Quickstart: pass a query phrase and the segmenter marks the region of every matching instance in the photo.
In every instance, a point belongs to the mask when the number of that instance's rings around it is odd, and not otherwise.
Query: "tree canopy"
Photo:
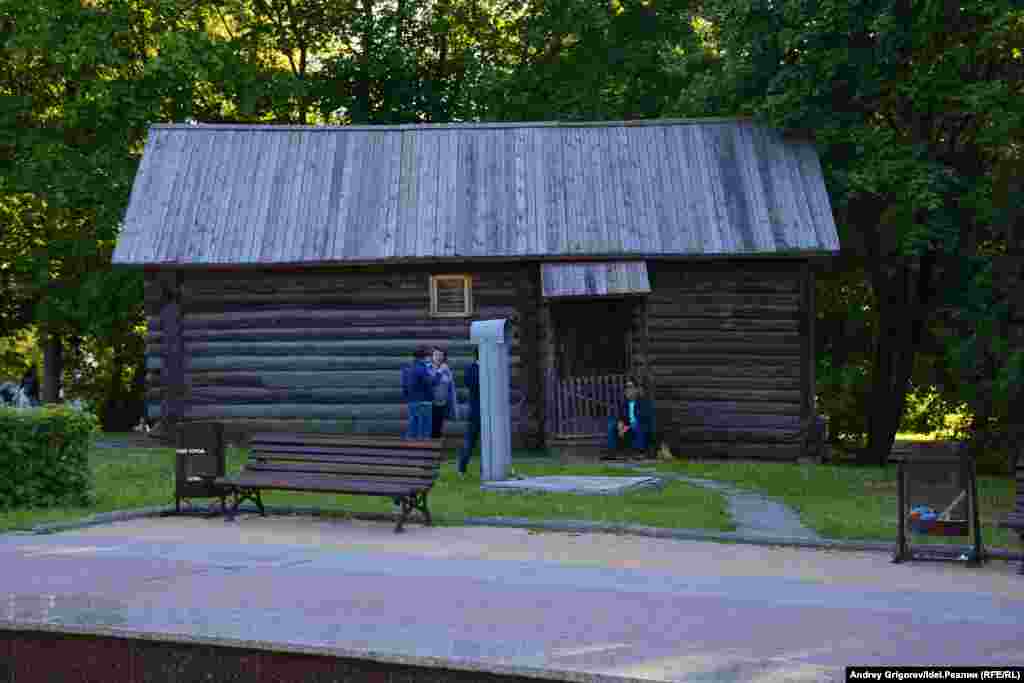
[[[823,388],[847,392],[864,416],[848,427],[869,437],[865,459],[882,463],[901,419],[908,390],[934,381],[950,405],[961,401],[996,422],[1019,397],[1021,358],[1010,316],[1021,274],[1011,266],[1024,243],[1024,11],[1012,0],[707,0],[696,2],[632,0],[502,3],[492,0],[233,0],[227,2],[167,0],[0,0],[0,336],[6,337],[34,322],[45,334],[81,340],[131,356],[110,363],[108,390],[128,391],[141,366],[141,283],[137,276],[107,269],[149,123],[179,121],[329,124],[503,120],[596,120],[691,116],[748,116],[816,140],[837,221],[847,275],[822,274],[820,318],[861,320],[858,344],[820,348]]]

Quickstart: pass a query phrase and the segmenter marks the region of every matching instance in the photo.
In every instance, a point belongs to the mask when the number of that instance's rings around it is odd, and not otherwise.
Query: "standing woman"
[[[445,419],[455,419],[456,398],[453,377],[447,362],[447,352],[435,346],[433,350],[432,357],[435,381],[433,399],[431,438],[441,438]]]

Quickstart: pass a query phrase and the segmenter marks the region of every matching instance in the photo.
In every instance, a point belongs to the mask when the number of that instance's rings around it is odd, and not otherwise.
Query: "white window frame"
[[[430,276],[430,317],[455,318],[459,318],[470,317],[473,313],[472,286],[472,276],[464,274],[446,274],[442,275],[434,275]],[[460,281],[463,286],[465,294],[465,307],[463,312],[442,312],[438,311],[437,283],[440,281]]]

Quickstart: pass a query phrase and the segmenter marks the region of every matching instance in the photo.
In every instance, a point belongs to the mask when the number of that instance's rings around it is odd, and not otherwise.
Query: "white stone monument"
[[[472,322],[470,333],[471,342],[479,346],[481,431],[481,481],[501,481],[507,478],[511,467],[510,366],[508,328],[507,319],[498,319]]]

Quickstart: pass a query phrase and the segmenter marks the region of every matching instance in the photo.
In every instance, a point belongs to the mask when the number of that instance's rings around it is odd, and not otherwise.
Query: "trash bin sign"
[[[226,505],[227,491],[214,483],[215,479],[226,474],[226,459],[223,435],[223,425],[219,423],[205,423],[203,424],[179,424],[177,431],[175,503],[177,512],[181,512],[181,501],[196,498],[221,498],[222,511]]]
[[[963,449],[957,456],[914,456],[901,459],[897,473],[897,486],[898,534],[894,562],[916,559],[944,559],[961,560],[966,557],[969,564],[976,566],[986,559],[981,537],[975,462]],[[963,537],[968,541],[965,546],[919,542],[915,545],[911,543],[910,534],[916,535],[919,541],[928,536]]]

